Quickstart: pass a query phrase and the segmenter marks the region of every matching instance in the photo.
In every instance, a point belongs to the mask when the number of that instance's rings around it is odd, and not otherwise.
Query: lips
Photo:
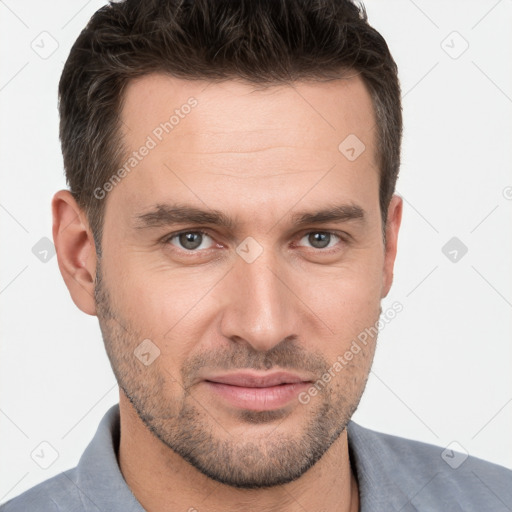
[[[209,393],[223,403],[235,408],[256,411],[264,411],[280,409],[290,405],[297,397],[300,392],[310,386],[311,380],[305,377],[287,372],[276,372],[269,374],[261,374],[246,372],[238,372],[233,374],[210,376],[203,381]]]
[[[304,382],[309,382],[311,381],[298,375],[285,372],[277,372],[267,375],[261,375],[245,373],[239,373],[210,377],[204,380],[216,383],[224,384],[241,387],[256,388],[262,388],[276,386],[286,384],[294,384]]]

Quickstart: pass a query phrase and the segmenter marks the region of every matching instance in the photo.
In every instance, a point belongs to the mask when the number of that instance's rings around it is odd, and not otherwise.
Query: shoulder
[[[71,512],[76,512],[84,510],[83,503],[77,478],[77,472],[75,467],[57,475],[32,487],[18,496],[8,501],[0,506],[0,512],[25,512],[31,510],[36,510],[39,512],[60,512],[64,510]]]
[[[118,404],[114,404],[104,415],[92,439],[83,453],[76,467],[63,472],[31,488],[0,506],[0,512],[25,512],[29,511],[48,512],[96,512],[100,510],[112,512],[143,512],[143,508],[137,500],[126,483],[120,470],[117,459],[120,431],[120,420]]]
[[[373,490],[382,488],[383,482],[388,488],[399,489],[404,510],[409,506],[421,510],[507,511],[512,509],[512,471],[506,468],[463,453],[461,445],[450,446],[445,448],[374,431],[350,422],[347,428],[351,453],[358,475],[363,481],[362,487],[371,495]]]

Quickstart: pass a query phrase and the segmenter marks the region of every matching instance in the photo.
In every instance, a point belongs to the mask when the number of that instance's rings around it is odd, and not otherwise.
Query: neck
[[[354,512],[359,510],[359,499],[357,483],[350,464],[346,429],[318,462],[298,479],[287,484],[265,489],[238,489],[215,481],[204,475],[165,445],[148,430],[126,398],[120,392],[120,419],[121,429],[118,459],[121,472],[131,491],[147,512],[161,512],[169,510],[180,510],[194,512],[254,512],[276,510],[283,512],[302,512],[306,510],[325,510],[331,512]]]

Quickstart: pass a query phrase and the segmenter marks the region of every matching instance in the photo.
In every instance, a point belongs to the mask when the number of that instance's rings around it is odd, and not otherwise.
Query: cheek
[[[376,307],[380,307],[380,296],[382,277],[382,258],[374,251],[366,254],[359,253],[337,268],[329,268],[316,273],[311,272],[302,276],[301,297],[308,297],[308,303],[313,309],[317,308],[325,313],[332,320],[341,322],[346,325],[346,319],[355,319],[366,315],[373,316]],[[348,325],[354,323],[350,321]]]
[[[297,293],[314,314],[309,324],[305,324],[305,329],[312,332],[303,333],[310,341],[310,347],[323,352],[327,360],[331,362],[350,348],[353,341],[358,339],[361,334],[369,331],[374,332],[371,328],[376,325],[380,315],[380,305],[381,275],[378,258],[373,257],[375,261],[362,260],[354,264],[348,265],[335,273],[331,271],[323,275],[309,275],[303,279]],[[315,326],[324,330],[327,336],[315,336],[313,330]],[[370,353],[375,340],[374,336],[364,338],[368,343],[368,349]],[[322,329],[325,324],[329,329]]]
[[[167,267],[150,268],[137,257],[130,265],[125,266],[131,270],[117,273],[116,299],[119,305],[118,312],[128,323],[145,337],[155,341],[163,352],[172,349],[173,357],[179,359],[182,352],[184,356],[199,337],[198,331],[208,318],[216,304],[208,300],[208,291],[214,287],[222,275],[215,271],[205,272],[204,268],[195,268],[172,270]]]

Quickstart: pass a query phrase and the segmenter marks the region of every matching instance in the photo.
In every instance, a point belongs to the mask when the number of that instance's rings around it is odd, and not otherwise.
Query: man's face
[[[137,154],[128,164],[126,175],[107,195],[101,258],[96,289],[97,312],[111,364],[121,388],[146,426],[166,445],[212,479],[237,487],[265,487],[293,481],[313,465],[340,436],[361,398],[373,357],[376,339],[371,340],[339,371],[332,373],[333,365],[363,330],[378,322],[381,298],[387,294],[391,282],[383,242],[375,145],[376,127],[370,96],[358,77],[326,83],[303,83],[257,90],[253,86],[232,81],[219,84],[185,81],[154,74],[129,83],[121,115],[126,149]],[[223,384],[218,381],[239,373],[257,377],[281,371],[293,374],[300,383],[249,390],[249,383]],[[306,402],[297,398],[331,369],[332,379]],[[302,216],[338,208],[338,218]],[[211,217],[187,218],[186,207],[205,211]],[[183,215],[171,217],[171,209],[180,206]],[[338,145],[352,134],[347,143],[354,151]],[[354,141],[353,134],[365,145],[364,152]],[[213,214],[231,221],[219,224]]]

